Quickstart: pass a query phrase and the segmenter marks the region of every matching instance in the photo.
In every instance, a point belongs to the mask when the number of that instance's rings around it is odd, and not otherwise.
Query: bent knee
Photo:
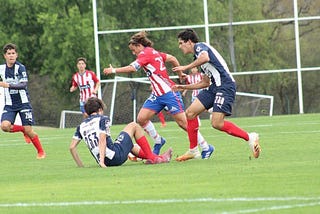
[[[196,113],[192,112],[191,111],[187,109],[185,113],[186,114],[186,118],[189,119],[193,119],[198,115]]]

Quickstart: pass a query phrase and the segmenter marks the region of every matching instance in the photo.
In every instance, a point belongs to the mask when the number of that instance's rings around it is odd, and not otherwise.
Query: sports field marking
[[[264,201],[262,202],[271,201],[291,201],[289,202],[296,201],[312,201],[314,202],[287,205],[264,207],[257,209],[240,210],[232,212],[222,212],[226,214],[237,213],[247,213],[260,211],[267,210],[272,210],[287,209],[299,207],[316,206],[320,206],[320,197],[261,197],[259,198],[205,198],[183,199],[170,199],[148,200],[136,200],[114,201],[90,201],[68,202],[43,202],[35,203],[37,202],[31,203],[4,203],[0,204],[0,208],[3,207],[9,208],[10,207],[44,207],[81,206],[104,205],[111,205],[134,204],[158,204],[181,203],[186,203],[209,202],[251,202]]]

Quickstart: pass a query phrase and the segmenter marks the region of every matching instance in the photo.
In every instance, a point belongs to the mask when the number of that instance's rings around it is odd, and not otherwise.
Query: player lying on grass
[[[172,153],[172,149],[170,148],[160,156],[153,153],[141,127],[137,123],[133,122],[129,123],[120,133],[115,141],[113,143],[110,134],[110,121],[108,117],[103,115],[104,103],[99,99],[95,97],[91,97],[86,102],[84,107],[88,116],[77,128],[70,145],[70,152],[77,165],[80,167],[84,166],[79,156],[76,148],[83,138],[90,152],[96,161],[101,167],[114,166],[120,166],[126,161],[130,152],[141,159],[145,159],[146,164],[168,163],[171,159]],[[133,144],[132,138],[134,138],[137,144]]]

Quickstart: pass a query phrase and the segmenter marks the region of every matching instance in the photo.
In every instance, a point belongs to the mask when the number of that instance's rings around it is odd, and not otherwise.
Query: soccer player
[[[207,89],[203,89],[191,105],[187,108],[186,113],[188,124],[188,135],[190,143],[190,149],[183,155],[177,158],[177,159],[182,161],[194,158],[194,149],[197,145],[197,137],[199,126],[197,116],[204,111],[213,107],[213,109],[211,121],[212,127],[233,136],[241,138],[248,142],[255,158],[258,158],[261,150],[259,143],[259,137],[257,133],[249,133],[243,130],[230,121],[225,120],[225,116],[231,115],[232,105],[235,99],[236,91],[236,86],[235,81],[230,72],[225,61],[219,53],[211,46],[205,43],[199,41],[198,35],[196,33],[193,29],[186,29],[178,34],[178,39],[179,47],[184,54],[194,54],[194,61],[188,65],[175,67],[172,71],[181,72],[200,66],[203,77],[202,81],[189,85],[177,85],[173,86],[173,90],[191,90],[210,87]]]
[[[152,153],[150,146],[141,127],[136,123],[132,122],[125,127],[120,133],[115,141],[112,142],[110,131],[110,121],[108,117],[103,115],[104,104],[101,100],[95,97],[91,97],[86,102],[84,106],[86,112],[88,116],[77,128],[70,145],[70,152],[78,167],[82,167],[84,166],[79,156],[76,148],[83,138],[90,152],[96,161],[101,167],[114,166],[120,166],[128,159],[128,155],[130,152],[141,159],[146,159],[146,164],[151,164],[166,163],[170,161],[172,154],[172,149],[170,148],[163,155],[159,156]],[[133,137],[137,144],[133,144],[132,139]]]
[[[155,141],[153,151],[155,154],[159,154],[161,148],[166,142],[164,138],[159,135],[150,119],[156,114],[166,107],[168,113],[170,113],[180,127],[186,131],[187,129],[187,123],[181,93],[172,91],[171,87],[175,84],[169,77],[165,63],[170,63],[174,67],[179,66],[178,60],[172,55],[158,51],[153,48],[153,42],[147,37],[147,33],[144,31],[134,34],[130,39],[128,47],[136,57],[136,60],[127,66],[115,68],[110,65],[110,67],[103,70],[106,75],[114,73],[128,73],[135,72],[142,68],[145,72],[151,83],[152,89],[151,95],[145,102],[138,114],[137,119],[138,122],[144,129]],[[213,151],[210,148],[208,144],[199,132],[197,143],[198,141],[202,149],[201,155],[198,149],[197,158],[208,158]],[[178,75],[182,78],[182,72],[177,71]]]
[[[29,93],[27,89],[28,77],[26,69],[24,65],[17,61],[18,56],[17,45],[9,43],[3,47],[3,55],[7,63],[0,65],[0,75],[2,79],[0,82],[0,87],[4,87],[5,99],[5,103],[1,119],[1,129],[6,132],[23,132],[27,144],[32,142],[37,151],[37,159],[42,159],[46,157],[46,153],[43,149],[38,136],[34,131],[32,127],[34,123],[32,107],[31,106],[29,97]],[[18,113],[20,117],[22,125],[18,125],[14,124],[15,119]]]
[[[80,106],[80,110],[83,114],[84,118],[85,117],[87,116],[84,109],[84,104],[85,102],[89,97],[96,96],[100,85],[100,81],[99,80],[94,72],[90,70],[86,70],[86,59],[83,57],[79,57],[76,62],[77,62],[77,66],[78,70],[77,72],[73,74],[72,81],[72,85],[70,88],[70,92],[74,92],[78,87],[80,91],[80,97],[79,102]]]

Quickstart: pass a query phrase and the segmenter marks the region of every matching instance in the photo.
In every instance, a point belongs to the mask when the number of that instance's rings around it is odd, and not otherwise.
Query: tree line
[[[17,44],[19,53],[19,60],[25,65],[29,74],[29,90],[36,120],[36,125],[52,126],[57,127],[59,123],[60,113],[62,109],[78,110],[78,93],[69,93],[72,74],[76,71],[76,58],[82,56],[87,58],[88,63],[87,67],[95,71],[95,59],[92,4],[92,0],[0,0],[1,4],[0,11],[0,37],[2,46],[10,42]],[[215,27],[210,28],[210,42],[226,59],[232,72],[289,68],[296,68],[294,23],[290,21],[278,23],[255,25]],[[124,1],[120,0],[113,0],[107,1],[97,0],[98,22],[98,30],[113,30],[135,28],[145,28],[202,24],[204,21],[202,1],[184,0],[162,1],[151,0],[147,1],[137,0]],[[208,0],[209,22],[214,23],[222,22],[271,19],[293,17],[293,2],[288,0],[248,1],[236,1]],[[277,73],[272,75],[259,75],[235,76],[239,91],[267,94],[275,96],[275,114],[287,114],[298,113],[297,77],[295,73]],[[101,69],[111,63],[118,67],[129,64],[134,58],[126,46],[131,33],[99,35]],[[320,28],[319,21],[308,20],[300,22],[301,62],[303,67],[318,67],[320,50],[313,45],[318,39]],[[150,38],[154,41],[156,49],[175,55],[183,65],[190,62],[193,58],[184,56],[178,48],[176,36],[179,30],[150,31]],[[305,112],[319,112],[319,106],[314,103],[314,88],[319,88],[318,72],[306,72],[303,76],[304,103]],[[299,16],[319,16],[320,3],[316,1],[299,1]],[[201,39],[205,41],[205,32],[203,28],[196,29]],[[144,76],[143,72],[138,72],[132,76]],[[105,79],[111,77],[101,76]]]

